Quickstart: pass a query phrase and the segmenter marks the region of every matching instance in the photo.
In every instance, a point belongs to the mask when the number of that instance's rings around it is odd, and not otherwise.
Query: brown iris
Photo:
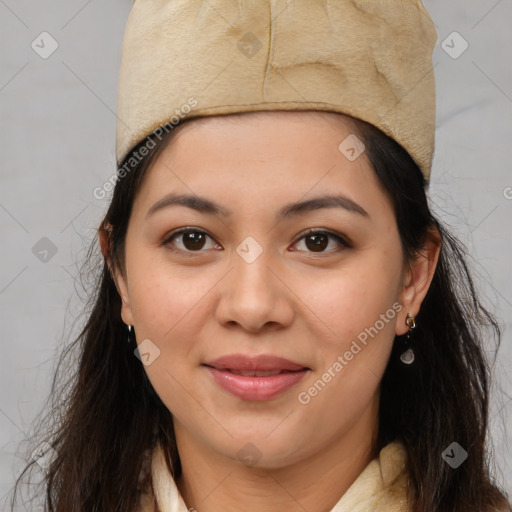
[[[317,234],[313,234],[306,236],[306,246],[314,252],[320,252],[325,249],[328,244],[328,235],[321,233]],[[313,244],[309,245],[308,241],[312,240]]]
[[[181,234],[183,238],[183,245],[189,250],[200,250],[204,245],[207,236],[203,233],[195,231],[186,232]]]

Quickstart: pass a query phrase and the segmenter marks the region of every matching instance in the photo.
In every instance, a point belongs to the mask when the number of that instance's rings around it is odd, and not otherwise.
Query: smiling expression
[[[350,349],[352,342],[393,306],[405,300],[403,255],[392,205],[364,153],[352,162],[337,147],[355,130],[351,121],[343,115],[323,112],[260,112],[234,116],[217,116],[193,120],[176,129],[170,143],[149,168],[134,201],[125,243],[125,272],[116,274],[123,300],[122,317],[125,324],[134,325],[138,344],[147,339],[160,353],[145,369],[158,395],[173,414],[177,439],[188,437],[226,457],[236,457],[237,451],[249,441],[257,445],[267,466],[278,466],[304,458],[350,436],[354,440],[374,433],[377,420],[379,383],[387,364],[395,334],[402,334],[405,312],[389,320],[349,362],[328,381],[320,393],[303,406],[296,397],[309,388]]]

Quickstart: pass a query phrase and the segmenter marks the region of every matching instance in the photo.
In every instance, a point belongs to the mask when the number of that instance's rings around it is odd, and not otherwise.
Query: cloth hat
[[[159,138],[164,132],[160,127],[167,124],[167,132],[186,118],[265,110],[317,110],[343,113],[371,123],[399,143],[413,158],[428,181],[430,176],[435,134],[435,84],[431,55],[438,37],[433,23],[421,0],[135,0],[129,15],[123,42],[118,94],[116,157],[119,166],[135,146],[154,132]]]

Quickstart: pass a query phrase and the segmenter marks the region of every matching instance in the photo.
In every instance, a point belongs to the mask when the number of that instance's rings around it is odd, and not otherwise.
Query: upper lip
[[[281,357],[265,354],[254,356],[250,356],[242,354],[233,354],[231,355],[226,355],[203,364],[219,369],[249,371],[284,370],[295,371],[297,370],[310,369],[302,365]]]

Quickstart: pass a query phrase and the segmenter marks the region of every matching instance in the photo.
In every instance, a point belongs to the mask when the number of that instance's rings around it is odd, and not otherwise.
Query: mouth
[[[219,370],[229,372],[233,374],[238,375],[250,377],[265,377],[277,375],[285,373],[291,373],[294,371],[290,370],[240,370],[228,368],[218,368],[207,365],[204,365]]]
[[[311,369],[287,359],[271,355],[247,356],[240,354],[228,355],[213,361],[203,364],[213,378],[214,382],[226,391],[241,399],[258,401],[269,400],[285,392],[298,383]]]

